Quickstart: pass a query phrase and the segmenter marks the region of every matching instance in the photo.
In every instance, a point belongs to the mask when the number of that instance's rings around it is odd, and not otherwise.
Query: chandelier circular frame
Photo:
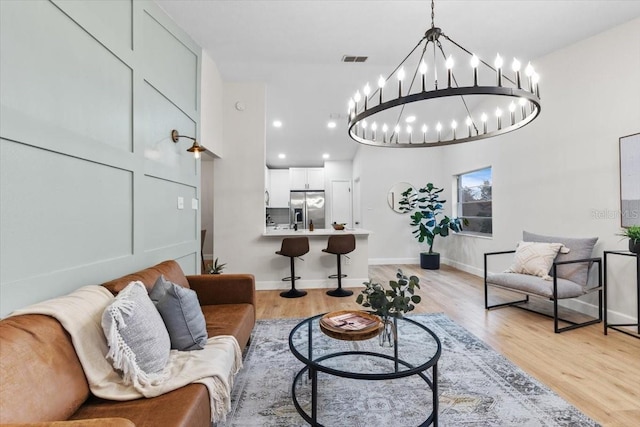
[[[533,69],[529,63],[528,90],[522,88],[519,61],[517,69],[513,65],[516,81],[503,74],[502,65],[496,64],[495,68],[477,57],[449,37],[439,28],[433,25],[433,1],[432,3],[432,25],[414,48],[374,92],[370,94],[365,92],[364,102],[358,106],[359,91],[356,97],[351,99],[348,117],[348,134],[354,140],[362,144],[379,147],[404,148],[435,147],[462,143],[489,138],[515,131],[530,123],[540,115],[541,108],[537,76],[532,82]],[[384,101],[382,89],[395,73],[403,72],[403,65],[422,43],[426,41],[422,51],[421,61],[424,67],[425,53],[429,44],[433,44],[434,58],[433,68],[437,67],[436,60],[437,48],[445,60],[446,55],[439,38],[442,37],[469,56],[475,59],[477,65],[473,66],[473,84],[459,87],[451,66],[447,66],[447,86],[439,90],[437,76],[435,80],[435,88],[431,90],[426,89],[425,71],[422,75],[422,90],[411,93],[414,81],[420,72],[417,64],[409,89],[403,94],[400,76],[398,86],[398,97]],[[433,131],[427,139],[427,132],[423,130],[418,141],[414,141],[410,131],[407,141],[401,140],[398,130],[405,105],[416,102],[459,97],[467,113],[467,132],[461,132],[457,136],[454,124],[450,136],[446,139],[441,138],[441,124],[437,134],[437,138],[433,138]],[[478,117],[472,118],[465,97],[470,95],[493,96],[513,98],[506,119],[502,119],[500,108],[497,113],[497,127],[488,127],[486,115],[479,127]],[[377,138],[375,123],[371,130],[367,129],[366,119],[393,107],[402,107],[389,140],[385,131],[383,138]],[[496,85],[478,85],[478,67],[481,63],[496,75]],[[519,112],[515,111],[515,101],[519,103]],[[379,99],[377,105],[369,106],[375,99]]]

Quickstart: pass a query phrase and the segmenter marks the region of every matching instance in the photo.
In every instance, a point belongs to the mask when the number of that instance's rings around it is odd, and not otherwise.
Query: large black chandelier
[[[418,43],[386,79],[381,75],[377,81],[377,89],[373,91],[368,83],[349,100],[348,131],[351,138],[360,143],[374,146],[400,148],[441,146],[473,141],[496,136],[519,129],[534,120],[540,113],[539,77],[530,62],[525,66],[522,74],[522,63],[514,57],[509,71],[504,69],[504,60],[498,53],[492,66],[453,40],[434,24],[434,4],[431,0],[431,26]],[[454,65],[462,57],[468,58],[469,69],[454,71]],[[406,75],[405,67],[413,69],[413,75],[407,89],[403,85]],[[447,52],[442,41],[456,49],[454,54]],[[432,119],[447,114],[448,120]],[[396,88],[390,88],[394,80],[398,82]]]

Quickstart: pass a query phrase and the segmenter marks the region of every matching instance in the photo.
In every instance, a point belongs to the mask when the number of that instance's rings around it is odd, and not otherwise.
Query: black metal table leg
[[[438,393],[437,378],[438,374],[437,367],[437,362],[432,368],[432,386],[433,398],[432,396],[433,404],[433,412],[434,416],[433,421],[433,426],[438,427],[438,414],[439,410]]]
[[[312,403],[311,401],[312,409],[312,426],[317,426],[317,370],[310,367],[309,371],[311,376],[312,388]]]

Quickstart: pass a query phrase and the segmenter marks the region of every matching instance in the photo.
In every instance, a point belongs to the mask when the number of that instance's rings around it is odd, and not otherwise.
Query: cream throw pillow
[[[553,280],[549,273],[558,252],[565,253],[569,253],[569,248],[567,248],[561,243],[550,243],[528,242],[520,241],[516,247],[516,251],[512,265],[504,272],[509,273],[517,273],[538,276],[545,280]]]

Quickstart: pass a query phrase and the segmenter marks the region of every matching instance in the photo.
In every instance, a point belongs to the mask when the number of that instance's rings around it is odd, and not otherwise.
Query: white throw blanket
[[[194,382],[202,383],[208,388],[211,404],[212,422],[223,421],[230,408],[230,394],[234,376],[242,366],[241,351],[234,336],[219,336],[209,338],[203,350],[185,352],[172,350],[169,361],[165,369],[169,378],[161,384],[134,387],[133,383],[126,386],[122,378],[105,357],[109,349],[101,324],[102,312],[115,297],[103,286],[92,285],[83,287],[67,295],[39,303],[15,311],[10,315],[33,314],[41,314],[51,316],[58,320],[70,335],[76,352],[82,365],[92,393],[100,398],[123,401],[147,397],[155,397]]]

